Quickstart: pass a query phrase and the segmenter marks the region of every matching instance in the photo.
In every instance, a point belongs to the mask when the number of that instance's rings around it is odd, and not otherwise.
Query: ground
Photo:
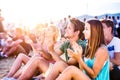
[[[14,57],[8,57],[10,58],[0,59],[0,79],[1,80],[1,78],[3,78],[9,71],[15,59]]]

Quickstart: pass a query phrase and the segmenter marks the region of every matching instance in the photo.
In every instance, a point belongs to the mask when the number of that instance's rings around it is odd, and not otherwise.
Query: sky
[[[120,11],[120,0],[0,0],[0,9],[3,11],[1,12],[2,16],[5,18],[5,21],[10,22],[18,22],[18,23],[22,21],[23,23],[28,24],[37,23],[41,21],[54,20],[66,17],[69,15],[73,16],[78,16],[86,14],[94,16],[100,15],[106,13],[119,13]]]

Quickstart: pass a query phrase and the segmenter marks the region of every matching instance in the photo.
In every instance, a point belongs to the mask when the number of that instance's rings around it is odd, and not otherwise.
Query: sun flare
[[[113,13],[116,10],[119,10],[120,13],[120,9],[117,9],[119,6],[116,7],[116,9],[114,9],[115,8],[111,6],[113,5],[108,5],[108,7],[107,8],[106,4],[120,3],[120,1],[118,0],[101,0],[96,2],[96,4],[93,3],[97,0],[94,0],[62,0],[0,0],[0,8],[2,11],[2,15],[4,18],[5,23],[15,23],[16,26],[29,26],[30,29],[34,28],[37,24],[42,23],[44,23],[52,21],[56,21],[63,18],[68,16],[69,15],[74,16],[78,16],[86,14],[93,15],[103,14],[104,12],[107,13],[112,11]],[[108,8],[109,6],[110,10],[109,12]],[[105,8],[102,7],[106,6],[105,7]],[[105,10],[106,9],[108,10]]]

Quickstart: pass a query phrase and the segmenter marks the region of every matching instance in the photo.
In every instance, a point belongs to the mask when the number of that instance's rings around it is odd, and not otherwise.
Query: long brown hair
[[[104,40],[103,27],[100,21],[98,20],[88,20],[90,21],[86,21],[90,24],[91,32],[90,40],[88,42],[88,46],[86,50],[85,56],[91,58],[93,58],[95,55],[95,53],[97,50],[101,45],[101,44],[105,44]]]
[[[79,39],[84,40],[85,37],[84,36],[83,32],[85,24],[81,21],[75,18],[71,18],[70,21],[70,22],[74,24],[74,31],[80,31],[79,35]]]

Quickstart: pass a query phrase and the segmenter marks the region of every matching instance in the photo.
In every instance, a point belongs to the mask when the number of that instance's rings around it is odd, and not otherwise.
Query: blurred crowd
[[[93,19],[84,19],[84,21],[82,21],[70,15],[69,16],[62,19],[57,22],[50,21],[49,23],[45,23],[45,24],[42,23],[38,25],[32,30],[26,30],[20,27],[16,27],[13,29],[9,30],[5,30],[3,25],[2,22],[4,19],[0,14],[0,59],[6,58],[12,56],[14,56],[16,59],[13,64],[9,72],[2,80],[92,80],[90,79],[97,80],[118,80],[120,79],[119,74],[120,76],[120,46],[119,48],[120,40],[120,20],[119,16],[115,17],[113,16],[105,15],[105,17],[101,19],[98,19],[96,15]],[[24,63],[24,67],[20,70],[19,70],[21,67]],[[34,54],[30,55],[31,51]]]

